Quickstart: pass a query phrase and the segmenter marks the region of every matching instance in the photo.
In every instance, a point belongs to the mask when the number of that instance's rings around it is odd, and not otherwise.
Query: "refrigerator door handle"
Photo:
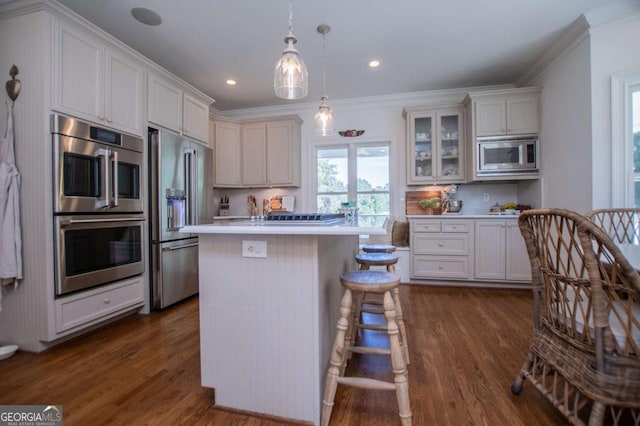
[[[185,181],[187,197],[186,210],[186,214],[189,225],[197,225],[197,208],[198,204],[197,193],[197,153],[195,149],[190,148],[184,150],[185,170]]]
[[[194,247],[198,246],[198,243],[194,243],[192,244],[184,245],[172,247],[168,247],[162,248],[162,251],[174,251],[192,247]]]
[[[191,172],[190,186],[191,194],[191,200],[190,206],[191,210],[190,214],[191,218],[191,225],[198,225],[198,219],[197,215],[200,201],[198,198],[198,184],[197,180],[198,176],[198,154],[196,150],[193,150],[191,158],[190,172]]]

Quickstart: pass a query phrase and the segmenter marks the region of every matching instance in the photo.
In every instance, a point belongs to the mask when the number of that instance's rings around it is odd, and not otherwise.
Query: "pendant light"
[[[323,40],[323,54],[322,58],[323,70],[323,93],[320,105],[314,119],[316,134],[320,136],[327,136],[335,133],[332,112],[327,102],[328,98],[326,95],[326,73],[325,36],[330,30],[330,26],[324,24],[317,27],[318,33],[322,34]]]
[[[280,98],[292,100],[293,99],[300,99],[306,97],[308,92],[308,74],[306,66],[303,60],[299,57],[298,52],[293,45],[298,41],[292,32],[292,23],[293,19],[292,6],[292,0],[289,0],[289,31],[284,40],[287,46],[283,52],[282,56],[275,66],[274,79],[274,88],[276,95]]]

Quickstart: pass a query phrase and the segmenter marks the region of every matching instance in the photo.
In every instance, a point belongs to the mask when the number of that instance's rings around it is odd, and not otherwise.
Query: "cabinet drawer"
[[[90,325],[108,317],[113,316],[137,305],[141,306],[144,302],[144,286],[141,278],[136,278],[118,283],[81,293],[56,300],[56,331],[61,332],[85,325]]]
[[[412,261],[412,276],[419,278],[448,278],[469,279],[469,262],[468,257],[464,256],[413,256]]]
[[[438,234],[414,234],[412,244],[412,254],[419,254],[442,255],[456,255],[467,256],[469,253],[469,236],[466,234],[451,234],[447,235],[440,233]]]
[[[441,231],[441,222],[436,220],[416,220],[411,222],[412,224],[412,232],[417,233],[433,233]]]
[[[446,220],[442,220],[441,230],[442,232],[451,233],[469,233],[472,228],[472,222],[455,220],[456,221]]]

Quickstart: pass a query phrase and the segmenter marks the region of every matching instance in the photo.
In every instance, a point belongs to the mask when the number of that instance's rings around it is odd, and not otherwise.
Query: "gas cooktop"
[[[302,224],[311,225],[318,224],[316,225],[332,224],[339,223],[344,221],[344,214],[309,213],[297,213],[285,212],[280,213],[276,212],[268,215],[256,218],[252,218],[252,221],[257,221],[265,224],[284,225]]]

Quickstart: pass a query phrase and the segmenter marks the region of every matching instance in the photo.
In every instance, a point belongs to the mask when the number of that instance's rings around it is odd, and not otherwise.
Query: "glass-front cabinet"
[[[418,185],[432,183],[459,183],[464,181],[464,172],[463,107],[453,107],[405,108],[403,112],[407,126],[407,185]]]

